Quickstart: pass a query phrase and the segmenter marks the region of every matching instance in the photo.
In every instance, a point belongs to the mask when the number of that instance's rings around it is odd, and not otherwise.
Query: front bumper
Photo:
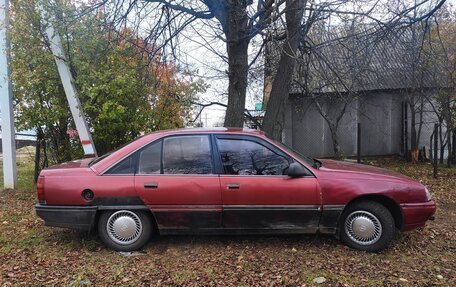
[[[404,220],[403,231],[409,231],[421,227],[425,225],[426,221],[434,219],[434,215],[436,211],[436,204],[432,199],[431,201],[422,203],[407,203],[401,204]]]
[[[35,209],[38,216],[44,220],[46,226],[62,227],[67,228],[71,228],[90,231],[94,225],[97,208],[96,206],[51,206],[47,205],[35,204]]]

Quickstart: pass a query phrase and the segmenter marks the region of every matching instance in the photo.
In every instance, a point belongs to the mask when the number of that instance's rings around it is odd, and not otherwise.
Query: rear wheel
[[[378,252],[387,248],[393,239],[396,231],[394,219],[391,213],[386,207],[379,203],[371,201],[360,201],[348,206],[340,223],[340,235],[342,242],[351,247],[360,250],[372,252]]]
[[[106,246],[117,251],[132,251],[137,250],[144,246],[150,238],[152,231],[152,224],[149,216],[144,212],[140,211],[122,210],[105,212],[100,215],[98,226],[98,232],[101,239]]]

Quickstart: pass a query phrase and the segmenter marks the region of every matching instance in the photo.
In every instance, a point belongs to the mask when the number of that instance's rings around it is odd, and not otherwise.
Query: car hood
[[[354,163],[342,161],[331,160],[327,160],[321,159],[322,165],[320,168],[321,171],[329,172],[333,172],[353,174],[358,174],[366,176],[379,177],[386,177],[392,179],[400,180],[405,181],[411,181],[416,182],[415,180],[400,173],[381,168],[376,167],[368,165]]]

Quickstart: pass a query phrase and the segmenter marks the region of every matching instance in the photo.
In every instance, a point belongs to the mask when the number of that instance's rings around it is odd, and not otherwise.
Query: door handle
[[[230,189],[239,189],[240,188],[240,184],[227,184],[227,188]]]
[[[144,188],[151,188],[153,189],[158,188],[158,183],[154,182],[149,182],[151,183],[144,183]]]

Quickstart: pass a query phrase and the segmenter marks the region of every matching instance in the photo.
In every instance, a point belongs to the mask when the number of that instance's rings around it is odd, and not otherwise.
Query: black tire
[[[113,211],[107,211],[102,213],[99,218],[98,225],[98,233],[103,243],[108,247],[116,251],[122,251],[127,252],[141,249],[150,239],[152,232],[152,222],[150,216],[146,213],[142,211],[130,210],[115,210]],[[123,234],[116,233],[114,226],[117,226],[117,229],[127,225],[126,229],[118,230],[120,232],[133,232],[133,235],[127,238],[122,236]],[[119,225],[123,222],[119,220],[126,220],[129,224],[133,222],[133,231],[131,225],[124,224],[123,226]],[[112,223],[118,222],[115,225],[111,224],[111,231],[108,231],[108,220]]]
[[[341,241],[350,247],[360,250],[370,252],[379,252],[387,248],[394,238],[396,232],[395,221],[390,211],[380,203],[372,201],[360,201],[349,205],[344,212],[340,222],[340,235]]]

